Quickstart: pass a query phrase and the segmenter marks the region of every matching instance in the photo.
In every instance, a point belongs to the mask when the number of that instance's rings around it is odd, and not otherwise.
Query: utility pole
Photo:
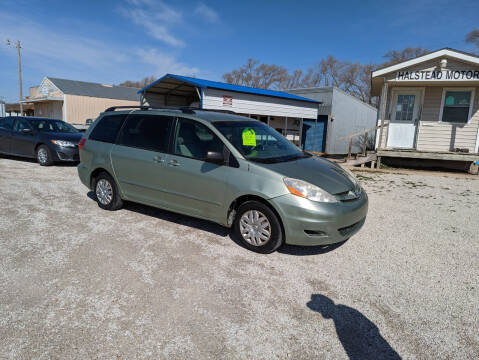
[[[17,44],[16,45],[17,49],[18,61],[18,65],[19,85],[19,93],[20,103],[19,101],[20,107],[20,114],[23,115],[23,106],[22,99],[23,101],[22,81],[21,61],[21,45],[19,40],[17,40]]]
[[[17,52],[18,69],[19,87],[19,97],[20,115],[23,115],[23,106],[22,102],[23,98],[22,81],[21,62],[21,44],[19,40],[18,39],[16,44]],[[7,39],[6,44],[8,46],[12,45],[11,44],[10,40]]]

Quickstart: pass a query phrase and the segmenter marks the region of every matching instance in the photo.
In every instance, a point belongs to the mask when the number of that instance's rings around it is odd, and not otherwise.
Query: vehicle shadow
[[[326,319],[333,319],[335,326],[337,335],[350,360],[369,359],[402,359],[388,342],[382,337],[377,326],[364,315],[356,309],[340,304],[336,304],[327,296],[320,294],[312,294],[311,299],[306,305],[310,309],[321,314]]]
[[[157,208],[146,205],[126,201],[124,204],[125,209],[144,215],[154,217],[158,219],[172,222],[176,224],[187,226],[204,231],[210,232],[221,237],[228,237],[236,244],[246,249],[240,240],[236,235],[233,230],[225,227],[213,222]],[[284,245],[279,249],[277,250],[279,253],[298,256],[319,255],[332,251],[343,245],[346,241],[332,245],[304,247],[289,245]],[[89,191],[87,195],[90,199],[96,202],[96,198],[93,191]]]
[[[36,159],[32,158],[21,157],[12,155],[5,155],[1,154],[0,158],[6,159],[23,162],[30,163],[38,163]],[[51,166],[58,167],[75,167],[80,163],[76,161],[72,162],[68,162],[64,161],[66,162],[56,162]]]
[[[146,205],[126,201],[124,204],[124,209],[144,215],[171,222],[177,224],[191,227],[197,229],[210,232],[216,235],[224,237],[229,236],[230,229],[227,228],[213,222],[208,221],[185,215],[176,213]],[[93,191],[89,191],[87,194],[88,197],[96,202],[96,198]]]
[[[329,245],[308,246],[304,246],[288,245],[286,244],[279,249],[278,250],[279,253],[298,256],[303,256],[318,255],[327,253],[336,249],[345,244],[347,240],[342,242]]]

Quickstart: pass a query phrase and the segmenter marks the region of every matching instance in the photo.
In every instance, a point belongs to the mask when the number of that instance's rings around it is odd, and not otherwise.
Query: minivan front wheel
[[[120,209],[123,205],[123,202],[119,194],[118,189],[114,180],[108,173],[102,171],[94,180],[93,189],[95,193],[96,199],[99,206],[103,209],[112,211]]]
[[[273,252],[281,246],[283,242],[283,236],[280,222],[276,214],[266,205],[257,201],[247,201],[239,207],[235,220],[234,229],[237,236],[241,241],[245,247],[253,251],[261,253],[269,253]]]

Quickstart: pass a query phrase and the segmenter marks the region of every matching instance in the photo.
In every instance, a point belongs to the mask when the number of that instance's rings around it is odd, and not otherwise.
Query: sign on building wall
[[[232,106],[233,100],[232,96],[223,95],[223,106]]]
[[[479,81],[479,70],[472,70],[429,70],[407,71],[397,71],[395,79],[397,81]]]

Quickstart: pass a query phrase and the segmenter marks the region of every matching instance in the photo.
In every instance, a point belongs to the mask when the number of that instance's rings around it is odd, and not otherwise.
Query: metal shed
[[[377,116],[377,109],[336,87],[316,87],[314,88],[293,89],[285,90],[289,93],[317,100],[323,103],[319,106],[317,121],[311,125],[315,131],[311,137],[314,139],[312,143],[305,142],[306,150],[313,150],[323,152],[331,155],[348,154],[349,139],[341,139],[341,137],[363,130],[369,129],[376,126]],[[352,152],[357,153],[361,152],[362,139],[355,138],[353,142]],[[371,134],[370,145],[374,149],[374,134]]]
[[[195,106],[206,109],[223,110],[230,110],[242,115],[260,120],[276,129],[297,145],[301,145],[301,137],[303,121],[316,121],[318,114],[318,107],[320,101],[284,92],[271,90],[254,88],[207,80],[171,74],[167,74],[139,91],[141,95],[141,104],[146,104],[152,106]]]

